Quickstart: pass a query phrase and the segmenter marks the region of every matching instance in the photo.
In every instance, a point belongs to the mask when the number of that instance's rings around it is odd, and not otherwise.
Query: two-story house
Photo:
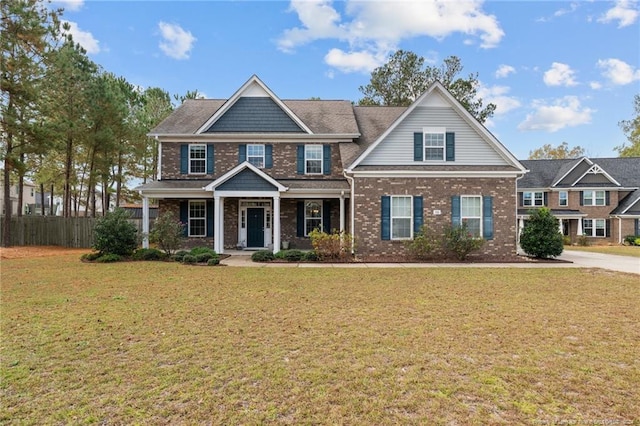
[[[160,213],[171,212],[184,223],[188,245],[210,245],[219,253],[231,248],[268,248],[277,252],[285,241],[295,248],[310,248],[309,233],[315,229],[346,231],[354,235],[357,255],[368,257],[403,255],[406,243],[427,221],[436,233],[446,225],[467,223],[471,232],[488,240],[483,249],[485,257],[502,257],[515,254],[517,241],[516,202],[516,180],[527,171],[502,144],[463,108],[441,84],[435,83],[409,107],[361,107],[344,100],[281,100],[258,77],[253,76],[227,100],[187,100],[149,134],[159,140],[160,171],[157,180],[138,187],[143,199],[143,217],[147,231],[149,198],[158,199]]]
[[[528,160],[521,162],[530,172],[518,181],[518,209],[519,227],[522,228],[532,208],[548,207],[560,221],[563,235],[568,236],[574,244],[579,236],[585,236],[590,243],[621,243],[626,235],[640,235],[640,158],[591,158],[583,157],[578,159]]]

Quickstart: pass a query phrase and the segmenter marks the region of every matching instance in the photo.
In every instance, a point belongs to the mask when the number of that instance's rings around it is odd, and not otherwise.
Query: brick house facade
[[[159,200],[159,213],[170,212],[185,224],[186,246],[209,245],[219,252],[239,248],[280,250],[282,246],[310,249],[308,233],[315,228],[344,231],[354,235],[356,254],[369,258],[405,256],[405,245],[426,222],[434,232],[442,232],[445,226],[467,223],[473,233],[488,240],[480,253],[485,257],[500,258],[515,254],[517,245],[516,180],[526,173],[525,167],[489,132],[463,108],[441,84],[435,83],[409,107],[359,107],[348,101],[280,100],[258,77],[254,76],[227,100],[187,100],[149,134],[159,140],[160,173],[157,180],[138,187],[146,206],[151,198]]]

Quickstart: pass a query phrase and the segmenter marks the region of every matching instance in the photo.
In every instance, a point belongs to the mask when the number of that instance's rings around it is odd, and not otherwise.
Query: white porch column
[[[519,243],[520,239],[520,236],[524,227],[524,220],[522,217],[518,219],[518,227],[517,240]]]
[[[273,213],[272,218],[273,222],[272,226],[273,232],[273,253],[277,253],[280,249],[281,241],[281,233],[280,210],[280,198],[279,194],[273,197]]]
[[[344,195],[341,195],[340,200],[340,211],[339,215],[340,219],[340,229],[339,227],[340,232],[344,232],[345,230],[345,202]]]
[[[142,232],[143,234],[142,245],[145,249],[149,248],[149,232],[150,228],[149,223],[149,201],[148,197],[144,196],[143,195],[142,218]]]
[[[217,253],[221,253],[220,243],[222,239],[221,234],[221,226],[220,228],[221,223],[220,219],[221,213],[220,215],[221,209],[220,210],[221,202],[221,198],[218,196],[214,196],[214,222],[213,220],[214,226],[214,249]]]
[[[559,230],[560,234],[564,235],[563,232],[563,221],[562,219],[558,219],[559,223]]]
[[[220,233],[219,246],[219,251],[216,252],[219,253],[223,253],[224,251],[224,240],[225,234],[224,229],[225,231],[224,224],[224,212],[225,198],[221,197],[220,196],[219,209],[219,229]]]
[[[578,220],[576,235],[578,236],[582,236],[583,234],[582,217],[579,217]]]

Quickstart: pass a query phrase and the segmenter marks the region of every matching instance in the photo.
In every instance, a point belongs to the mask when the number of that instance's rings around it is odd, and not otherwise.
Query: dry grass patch
[[[640,286],[636,276],[593,270],[555,269],[379,269],[191,268],[171,263],[84,264],[74,256],[2,260],[2,341],[0,422],[22,424],[82,423],[205,424],[541,424],[548,422],[638,421],[640,417],[640,359]]]
[[[572,246],[567,248],[567,250],[572,250],[589,252],[606,254],[626,256],[636,257],[640,258],[640,246],[627,246],[618,245],[614,246]]]

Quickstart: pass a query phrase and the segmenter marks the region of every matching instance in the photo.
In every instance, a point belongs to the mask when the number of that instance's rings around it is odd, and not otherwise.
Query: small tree
[[[463,222],[460,226],[452,226],[445,229],[443,240],[443,248],[447,251],[454,254],[458,260],[464,261],[471,252],[479,250],[484,244],[484,239],[479,237],[474,237],[472,233],[467,229],[467,224]]]
[[[331,234],[318,230],[320,229],[314,229],[309,235],[313,247],[320,260],[343,259],[350,258],[353,241],[353,236],[343,231],[341,232],[334,230]]]
[[[107,213],[103,218],[99,219],[94,229],[94,241],[93,248],[103,255],[108,254],[114,254],[122,256],[130,256],[137,247],[137,228],[129,220],[131,215],[122,208],[117,208],[112,212]]]
[[[520,244],[525,253],[536,258],[547,258],[559,256],[563,250],[563,237],[559,230],[559,224],[558,220],[551,212],[548,208],[541,208],[530,212],[530,217],[521,233],[520,240]]]
[[[180,248],[184,235],[184,224],[174,218],[172,214],[168,212],[159,215],[155,222],[152,230],[149,235],[151,242],[159,245],[159,247],[169,255],[171,255]]]
[[[405,246],[410,255],[414,258],[422,260],[432,257],[437,251],[439,247],[439,241],[434,237],[429,235],[429,229],[427,224],[425,223],[414,237],[412,240],[405,242]]]

